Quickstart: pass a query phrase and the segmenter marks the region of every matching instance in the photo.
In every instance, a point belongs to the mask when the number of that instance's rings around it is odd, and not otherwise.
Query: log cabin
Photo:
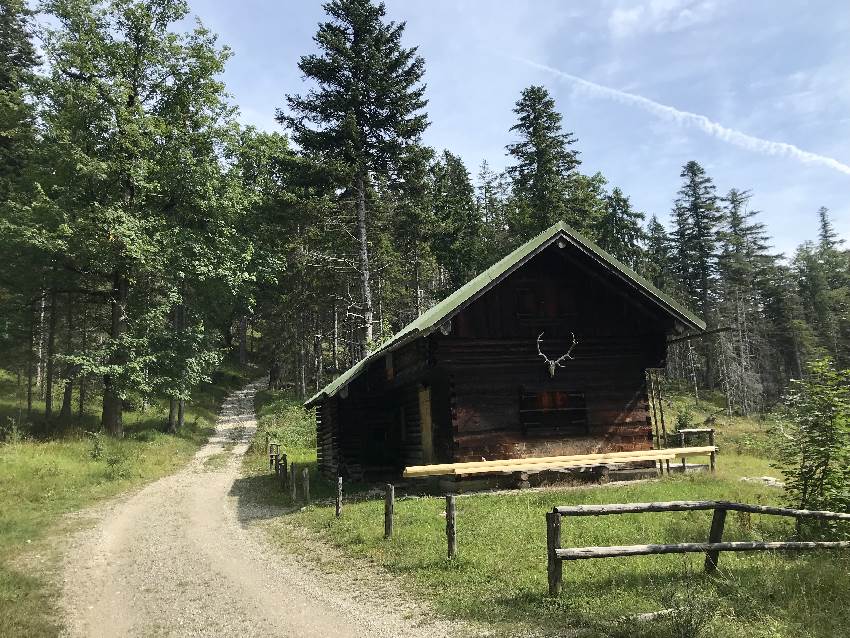
[[[653,449],[653,435],[646,371],[665,365],[668,338],[705,332],[705,322],[566,224],[559,222],[515,250],[430,309],[310,398],[305,405],[316,409],[318,465],[323,476],[371,480],[399,477],[406,466]]]

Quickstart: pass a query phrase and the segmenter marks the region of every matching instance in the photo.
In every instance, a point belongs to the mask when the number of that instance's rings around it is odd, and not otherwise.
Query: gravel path
[[[98,523],[73,539],[64,561],[62,605],[70,637],[178,636],[238,637],[242,636],[355,637],[423,637],[458,636],[460,628],[434,619],[424,608],[400,597],[391,585],[373,587],[322,574],[295,557],[267,545],[256,521],[272,517],[278,512],[240,503],[239,464],[256,429],[253,399],[261,384],[257,381],[227,398],[213,438],[184,470],[153,483],[133,495],[91,512]]]

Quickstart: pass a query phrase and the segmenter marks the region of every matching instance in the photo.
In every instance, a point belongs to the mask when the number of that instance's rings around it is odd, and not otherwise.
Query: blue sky
[[[789,253],[802,241],[816,237],[816,208],[829,207],[841,236],[850,239],[850,1],[656,0],[577,2],[554,0],[388,0],[389,18],[407,23],[406,45],[417,45],[426,62],[430,125],[424,141],[439,150],[446,148],[462,156],[473,176],[484,158],[497,170],[507,163],[504,150],[514,118],[512,109],[522,87],[543,83],[553,94],[567,130],[576,134],[585,172],[602,171],[611,186],[620,186],[638,209],[666,220],[680,182],[680,167],[691,158],[703,163],[722,193],[733,187],[753,190],[752,208],[760,210],[778,250]],[[300,56],[315,49],[312,37],[323,14],[320,1],[190,0],[193,12],[235,51],[224,77],[245,122],[265,129],[280,130],[273,117],[285,94],[305,89],[296,65]]]

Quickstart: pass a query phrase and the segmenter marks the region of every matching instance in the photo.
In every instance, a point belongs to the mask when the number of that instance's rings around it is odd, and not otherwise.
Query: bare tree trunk
[[[361,356],[365,356],[369,346],[373,339],[373,304],[370,283],[370,276],[368,242],[366,216],[366,179],[362,172],[357,176],[357,216],[361,282],[362,306],[364,328],[362,341]]]
[[[40,398],[44,399],[44,362],[43,355],[44,355],[46,331],[44,329],[44,322],[46,303],[45,291],[41,289],[39,297],[39,315],[37,336],[38,336],[37,368],[36,373],[36,379]]]
[[[32,409],[35,360],[35,310],[34,303],[29,312],[29,346],[27,362],[27,418],[31,418]]]
[[[79,389],[78,398],[78,417],[82,419],[85,409],[86,398],[87,392],[87,379],[85,374],[80,374],[78,385]],[[87,306],[83,304],[82,309],[80,339],[80,348],[83,353],[87,352],[88,342],[87,319]]]
[[[71,419],[72,411],[73,385],[75,373],[74,367],[69,364],[66,364],[64,376],[65,381],[63,395],[63,400],[59,416],[60,420],[66,422]],[[66,343],[65,350],[67,354],[73,351],[73,333],[74,329],[73,312],[73,298],[71,293],[66,294]]]
[[[114,343],[121,339],[127,328],[126,308],[129,292],[129,283],[127,277],[117,268],[113,274],[113,282],[111,306],[110,336]],[[122,421],[123,409],[122,400],[114,378],[111,374],[105,374],[103,380],[104,385],[103,396],[103,404],[101,421],[103,428],[112,435],[118,437],[123,436],[123,425]],[[113,352],[107,361],[111,365],[116,366],[125,365],[124,356],[119,352]]]
[[[183,429],[185,422],[185,399],[178,399],[178,410],[177,427],[178,431]]]
[[[48,420],[52,417],[53,397],[53,386],[55,370],[55,335],[57,323],[57,294],[54,288],[50,292],[50,301],[49,318],[47,342],[47,354],[45,384],[45,416]]]
[[[177,426],[178,400],[174,398],[170,398],[169,403],[168,431],[172,433],[176,432]]]
[[[333,315],[333,329],[332,352],[332,361],[333,371],[336,372],[339,370],[338,357],[339,323],[338,311],[336,301],[334,301],[332,309]]]

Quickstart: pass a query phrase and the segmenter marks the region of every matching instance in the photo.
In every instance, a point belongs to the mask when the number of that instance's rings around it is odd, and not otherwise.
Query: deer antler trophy
[[[571,354],[577,343],[574,333],[570,332],[572,339],[572,343],[568,351],[563,355],[555,360],[551,359],[541,351],[540,345],[544,332],[541,332],[537,339],[537,347],[538,353],[545,361],[549,370],[550,377],[554,378],[555,372],[557,367],[565,367],[561,362],[567,359],[573,359]]]

